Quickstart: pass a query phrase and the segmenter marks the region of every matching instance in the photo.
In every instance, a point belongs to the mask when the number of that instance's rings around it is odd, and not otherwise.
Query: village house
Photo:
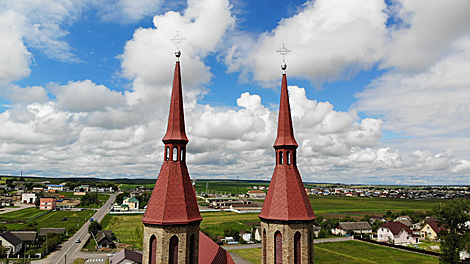
[[[63,191],[64,189],[64,185],[47,185],[48,190],[50,190]]]
[[[428,238],[432,240],[437,240],[437,235],[440,231],[444,229],[442,226],[439,226],[438,220],[434,218],[427,217],[424,221],[424,224],[420,232],[420,237],[424,239],[424,238]]]
[[[352,232],[356,234],[367,234],[372,233],[372,228],[368,222],[361,221],[359,222],[339,222],[338,226],[337,226],[330,231],[334,234],[337,235],[346,236],[344,235],[349,234]]]
[[[40,198],[40,210],[54,210],[56,207],[57,199],[55,198]]]
[[[35,231],[12,231],[10,232],[22,241],[24,246],[27,248],[27,246],[35,245],[37,242],[37,232]]]
[[[98,231],[96,235],[96,242],[98,246],[99,249],[103,248],[103,247],[112,249],[116,247],[114,242],[112,239],[112,231],[110,230],[100,230],[102,231]]]
[[[2,246],[7,249],[6,250],[7,258],[13,257],[15,255],[21,250],[23,246],[23,242],[17,237],[13,234],[11,232],[7,231],[8,232],[1,233],[0,236],[0,246]]]
[[[395,244],[410,244],[419,242],[419,237],[414,237],[412,232],[410,228],[404,224],[395,220],[394,222],[390,222],[382,224],[377,231],[378,242],[387,242]]]
[[[142,262],[142,253],[140,253],[126,249],[123,249],[112,257],[110,263],[111,264],[141,264]]]
[[[21,203],[26,204],[34,204],[34,203],[36,199],[36,193],[22,193],[21,198]]]
[[[124,197],[123,201],[123,205],[127,205],[130,211],[131,210],[135,210],[139,209],[139,205],[140,201],[137,198],[133,197]]]
[[[250,199],[265,199],[266,197],[266,193],[262,191],[252,190],[250,191],[247,192],[247,193]]]

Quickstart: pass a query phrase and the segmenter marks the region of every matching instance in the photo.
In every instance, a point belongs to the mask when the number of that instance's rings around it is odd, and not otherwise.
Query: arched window
[[[281,151],[279,151],[279,164],[281,164],[282,166],[283,162],[283,152]]]
[[[283,263],[282,258],[282,234],[278,231],[276,231],[275,235],[274,233],[275,243],[274,248],[275,263],[278,264]]]
[[[165,160],[168,161],[170,157],[170,147],[168,146],[166,147],[165,156]]]
[[[178,262],[178,243],[179,241],[177,236],[175,235],[170,239],[169,256],[169,264],[177,264]]]
[[[263,264],[266,264],[266,257],[267,259],[266,252],[266,243],[267,245],[266,236],[266,229],[263,229],[262,242],[262,256]]]
[[[309,231],[308,245],[309,253],[308,258],[309,262],[307,263],[313,263],[314,245],[313,238],[314,238],[312,230]]]
[[[174,147],[173,150],[173,161],[177,161],[178,159],[178,151],[177,147]]]
[[[190,251],[190,256],[189,263],[196,263],[196,258],[195,260],[196,252],[196,242],[195,235],[193,234],[191,234],[190,239],[190,245],[189,249]]]
[[[185,148],[182,147],[180,151],[180,161],[184,162],[185,160]]]
[[[287,151],[286,155],[287,161],[287,165],[291,165],[291,152],[289,151]]]
[[[294,236],[294,263],[296,264],[300,264],[301,262],[301,236],[300,232],[296,232]]]
[[[157,240],[155,236],[156,235],[152,235],[150,239],[149,248],[149,264],[156,264],[156,258],[157,244]]]

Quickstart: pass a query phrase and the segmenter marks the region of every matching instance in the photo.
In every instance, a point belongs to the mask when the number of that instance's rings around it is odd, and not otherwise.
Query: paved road
[[[66,242],[62,243],[60,249],[52,253],[45,259],[34,261],[31,263],[36,264],[62,264],[73,263],[73,261],[76,257],[83,245],[89,238],[88,227],[91,222],[86,222],[79,231],[78,231]],[[93,219],[99,222],[102,220],[105,215],[109,213],[110,209],[108,208],[113,204],[117,194],[111,194],[109,198],[105,204],[93,215]],[[74,242],[79,238],[83,243],[78,243]],[[101,259],[101,256],[96,257]]]
[[[31,207],[35,207],[35,205],[33,204],[25,204],[18,202],[13,205],[18,206],[20,207],[7,207],[0,209],[0,214],[2,214],[15,211],[20,210]]]

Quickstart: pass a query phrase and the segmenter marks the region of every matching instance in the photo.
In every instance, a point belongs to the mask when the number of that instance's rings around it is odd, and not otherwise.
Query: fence
[[[384,246],[395,248],[403,250],[410,251],[427,255],[438,257],[441,255],[440,253],[428,251],[422,249],[414,248],[406,246],[390,244],[388,243],[380,242],[373,240],[362,238],[358,236],[354,236],[354,239],[357,240],[366,242],[379,245]]]

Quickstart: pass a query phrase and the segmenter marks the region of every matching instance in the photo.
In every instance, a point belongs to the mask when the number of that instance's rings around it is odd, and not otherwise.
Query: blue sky
[[[394,1],[366,0],[262,1],[193,0],[189,1],[139,0],[60,0],[14,1],[0,0],[0,174],[42,176],[121,177],[156,178],[162,162],[162,138],[165,131],[176,46],[170,41],[178,32],[186,39],[180,44],[187,131],[190,142],[188,148],[188,167],[193,178],[256,179],[270,180],[274,164],[274,152],[272,145],[275,139],[282,57],[276,51],[284,43],[292,52],[286,56],[288,80],[296,138],[299,143],[299,169],[305,182],[384,184],[467,184],[470,176],[470,76],[470,5],[468,1]]]

